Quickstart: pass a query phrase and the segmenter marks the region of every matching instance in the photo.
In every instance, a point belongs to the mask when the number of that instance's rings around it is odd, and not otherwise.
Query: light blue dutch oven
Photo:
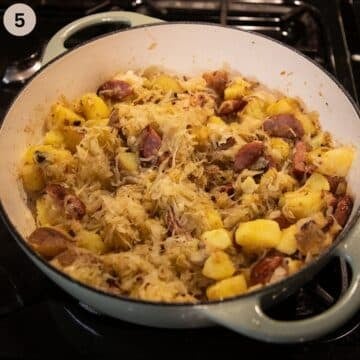
[[[176,328],[194,328],[219,324],[245,335],[265,341],[282,343],[307,341],[323,335],[338,327],[353,315],[359,309],[360,301],[360,230],[359,226],[360,156],[356,159],[348,181],[355,197],[355,205],[350,221],[336,241],[321,257],[291,277],[260,290],[230,299],[193,305],[148,302],[110,295],[82,284],[56,270],[31,250],[25,239],[35,228],[34,220],[26,204],[24,192],[18,178],[17,164],[26,147],[40,141],[43,120],[51,104],[62,94],[72,98],[88,91],[94,91],[99,84],[121,70],[144,68],[151,65],[157,65],[182,74],[197,74],[205,70],[221,68],[226,65],[248,77],[257,79],[270,88],[275,88],[286,94],[302,98],[309,108],[318,111],[324,128],[333,133],[342,142],[358,145],[360,137],[360,124],[359,113],[353,101],[337,81],[312,61],[290,48],[263,36],[220,25],[193,23],[162,23],[155,19],[138,14],[123,12],[110,12],[90,16],[71,23],[56,34],[49,43],[44,55],[42,69],[28,83],[13,102],[6,115],[0,133],[0,167],[2,171],[0,183],[0,197],[3,216],[16,241],[37,267],[68,293],[99,312],[122,320],[149,326]],[[293,321],[282,321],[271,319],[264,313],[264,309],[289,295],[314,276],[334,256],[344,257],[350,265],[353,274],[349,289],[335,305],[320,315],[305,320]],[[102,36],[67,52],[64,47],[64,40],[80,29],[93,24],[118,20],[128,22],[132,28]],[[282,77],[284,71],[292,75]]]

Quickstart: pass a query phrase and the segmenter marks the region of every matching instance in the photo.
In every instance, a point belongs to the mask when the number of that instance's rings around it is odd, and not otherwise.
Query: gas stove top
[[[317,356],[323,359],[360,359],[360,312],[341,328],[326,337],[307,344],[282,346],[260,343],[219,327],[197,330],[170,330],[141,327],[98,315],[66,294],[50,281],[31,263],[0,222],[0,235],[2,242],[0,257],[0,358],[48,358],[81,357],[129,356],[133,358],[154,357],[215,356],[219,357],[249,354],[253,356],[285,356],[289,359],[298,359],[308,356]],[[26,1],[34,8],[37,15],[37,26],[31,34],[22,38],[12,37],[0,26],[0,42],[6,51],[0,52],[0,119],[4,115],[7,107],[25,83],[9,75],[11,69],[22,73],[35,65],[50,37],[65,24],[86,15],[103,11],[116,10],[134,11],[169,21],[204,21],[224,24],[265,34],[296,48],[319,63],[336,76],[357,102],[360,91],[360,1],[320,0],[305,1],[293,0],[227,0],[198,1],[136,0],[120,1],[73,0],[69,2],[57,0]],[[351,274],[344,262],[336,258],[312,281],[288,299],[268,310],[270,315],[279,319],[300,319],[318,314],[331,306],[347,288]],[[127,26],[124,22],[107,26],[96,27],[76,34],[65,45],[71,48],[97,35]],[[0,14],[10,5],[14,1],[1,1]]]

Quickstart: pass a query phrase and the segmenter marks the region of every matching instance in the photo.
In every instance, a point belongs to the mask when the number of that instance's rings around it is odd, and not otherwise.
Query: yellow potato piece
[[[305,134],[307,134],[312,135],[316,133],[317,129],[316,125],[315,127],[315,122],[313,118],[310,114],[305,114],[300,111],[296,111],[294,115],[301,123],[303,127]]]
[[[285,193],[280,199],[279,204],[282,208],[282,211],[286,217],[299,219],[310,216],[315,213],[320,211],[324,208],[325,204],[324,195],[323,197],[322,191],[311,191],[304,189],[300,190],[302,191],[297,191]]]
[[[303,264],[300,260],[288,259],[287,266],[289,274],[290,275],[294,274],[295,273],[300,270],[303,265]]]
[[[212,230],[204,232],[201,236],[201,238],[209,249],[212,250],[224,250],[230,246],[232,242],[230,234],[227,230],[223,229],[214,229],[216,230]]]
[[[22,180],[24,188],[26,191],[33,192],[42,190],[45,185],[45,182],[42,170],[35,164],[24,164],[22,168],[20,173]]]
[[[297,249],[297,243],[296,239],[297,227],[296,225],[291,225],[291,226],[287,228],[282,230],[281,238],[279,243],[276,248],[278,250],[283,253],[290,255],[295,253]]]
[[[124,153],[119,153],[117,157],[119,164],[121,168],[130,172],[133,172],[137,171],[139,164],[139,159],[137,155],[137,154],[130,152],[122,152]]]
[[[221,125],[226,126],[226,123],[223,121],[221,117],[215,116],[210,116],[207,122],[209,124]]]
[[[152,87],[160,90],[163,92],[179,92],[183,91],[178,81],[173,77],[163,74],[162,74],[158,76],[152,81]]]
[[[96,254],[101,254],[104,252],[105,246],[103,241],[101,237],[97,234],[93,232],[85,230],[81,230],[76,236],[77,245],[82,248],[84,248]]]
[[[208,143],[209,133],[209,129],[205,126],[200,126],[202,127],[198,127],[193,130],[193,133],[197,142],[200,144],[204,145]]]
[[[285,97],[279,100],[274,103],[272,103],[267,107],[266,112],[270,116],[282,114],[293,114],[298,111],[299,111],[299,106],[298,102],[294,99]]]
[[[263,251],[264,249],[276,247],[280,243],[281,237],[281,231],[277,222],[272,220],[262,219],[259,219],[251,221],[245,222],[240,224],[237,229],[235,235],[235,240],[237,244],[242,246],[246,252],[256,252]]]
[[[269,139],[269,150],[270,154],[275,160],[280,161],[284,161],[289,156],[290,152],[290,147],[289,145],[286,141],[281,138],[275,137],[273,137]]]
[[[62,130],[64,141],[65,147],[72,152],[75,152],[77,146],[81,141],[84,135],[84,134],[75,127],[64,127]]]
[[[225,87],[224,94],[224,99],[227,100],[236,99],[241,98],[247,94],[251,84],[243,79],[239,78],[235,80],[235,82],[226,88]]]
[[[87,119],[100,119],[109,117],[110,111],[107,105],[102,98],[101,98],[94,93],[88,93],[83,95],[80,99],[80,104],[82,111]]]
[[[55,128],[55,129],[64,127],[65,126],[79,126],[83,125],[84,121],[83,117],[76,113],[72,110],[59,103],[57,103],[52,106],[50,117],[50,120],[48,124],[50,125],[50,128]]]
[[[266,116],[266,104],[264,100],[257,98],[252,98],[245,107],[242,112],[242,115],[244,115],[257,119],[263,120]]]
[[[344,146],[327,151],[323,151],[320,149],[313,151],[309,153],[309,158],[312,163],[317,167],[317,171],[325,175],[334,176],[346,177],[348,173],[355,156],[355,152],[353,148]]]
[[[44,137],[44,141],[43,141],[45,145],[50,145],[56,147],[60,147],[64,146],[64,137],[61,131],[57,130],[51,130],[47,132]]]
[[[245,277],[243,274],[241,274],[218,282],[208,288],[206,292],[208,300],[222,300],[222,299],[242,294],[247,291],[247,285]]]
[[[211,254],[205,262],[202,272],[203,275],[211,279],[217,280],[221,280],[230,277],[234,274],[235,268],[229,256],[225,252],[221,251],[216,251]]]
[[[303,187],[311,191],[319,191],[323,190],[328,191],[330,190],[330,186],[329,182],[326,177],[319,173],[315,172],[309,177]]]

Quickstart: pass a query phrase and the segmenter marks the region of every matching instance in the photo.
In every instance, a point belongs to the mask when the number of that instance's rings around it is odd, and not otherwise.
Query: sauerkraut
[[[90,92],[70,101],[63,98],[53,105],[45,122],[46,130],[42,143],[30,146],[22,159],[20,173],[23,185],[32,203],[37,228],[28,238],[29,244],[55,267],[81,282],[113,294],[152,301],[179,302],[199,302],[222,299],[238,295],[280,280],[292,274],[321,254],[334,240],[346,223],[352,208],[352,198],[348,195],[346,178],[355,153],[351,146],[335,146],[330,134],[321,130],[317,113],[307,111],[299,100],[285,96],[239,76],[232,76],[222,69],[193,77],[167,74],[154,67],[143,71],[120,73],[100,86],[96,92]]]

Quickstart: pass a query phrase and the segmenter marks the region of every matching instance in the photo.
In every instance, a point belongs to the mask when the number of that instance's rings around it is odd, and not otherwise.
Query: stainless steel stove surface
[[[4,225],[0,222],[0,236],[2,243],[0,255],[0,358],[63,358],[67,356],[79,358],[118,356],[136,358],[177,358],[186,356],[224,358],[228,356],[243,356],[297,359],[317,357],[321,359],[360,359],[360,312],[341,328],[326,337],[307,344],[282,346],[257,342],[220,327],[196,330],[172,330],[141,327],[95,314],[85,306],[77,302],[44,277],[23,253],[9,234]],[[80,17],[96,12],[112,10],[128,10],[135,11],[170,21],[188,20],[221,23],[265,34],[296,48],[318,62],[337,77],[357,101],[360,83],[360,1],[342,0],[314,0],[310,1],[288,0],[211,0],[190,1],[144,0],[113,1],[75,0],[68,2],[57,0],[26,1],[35,9],[38,20],[35,30],[29,35],[22,38],[12,37],[0,26],[0,43],[3,49],[0,54],[0,119],[13,99],[22,87],[27,76],[35,69],[44,47],[52,35],[64,25]],[[351,275],[346,264],[336,258],[312,281],[288,299],[267,311],[276,319],[300,319],[318,314],[331,306],[346,289]],[[66,47],[71,48],[95,36],[127,26],[124,22],[107,26],[98,26],[78,33],[66,42]],[[15,1],[1,1],[0,8],[1,13]]]

